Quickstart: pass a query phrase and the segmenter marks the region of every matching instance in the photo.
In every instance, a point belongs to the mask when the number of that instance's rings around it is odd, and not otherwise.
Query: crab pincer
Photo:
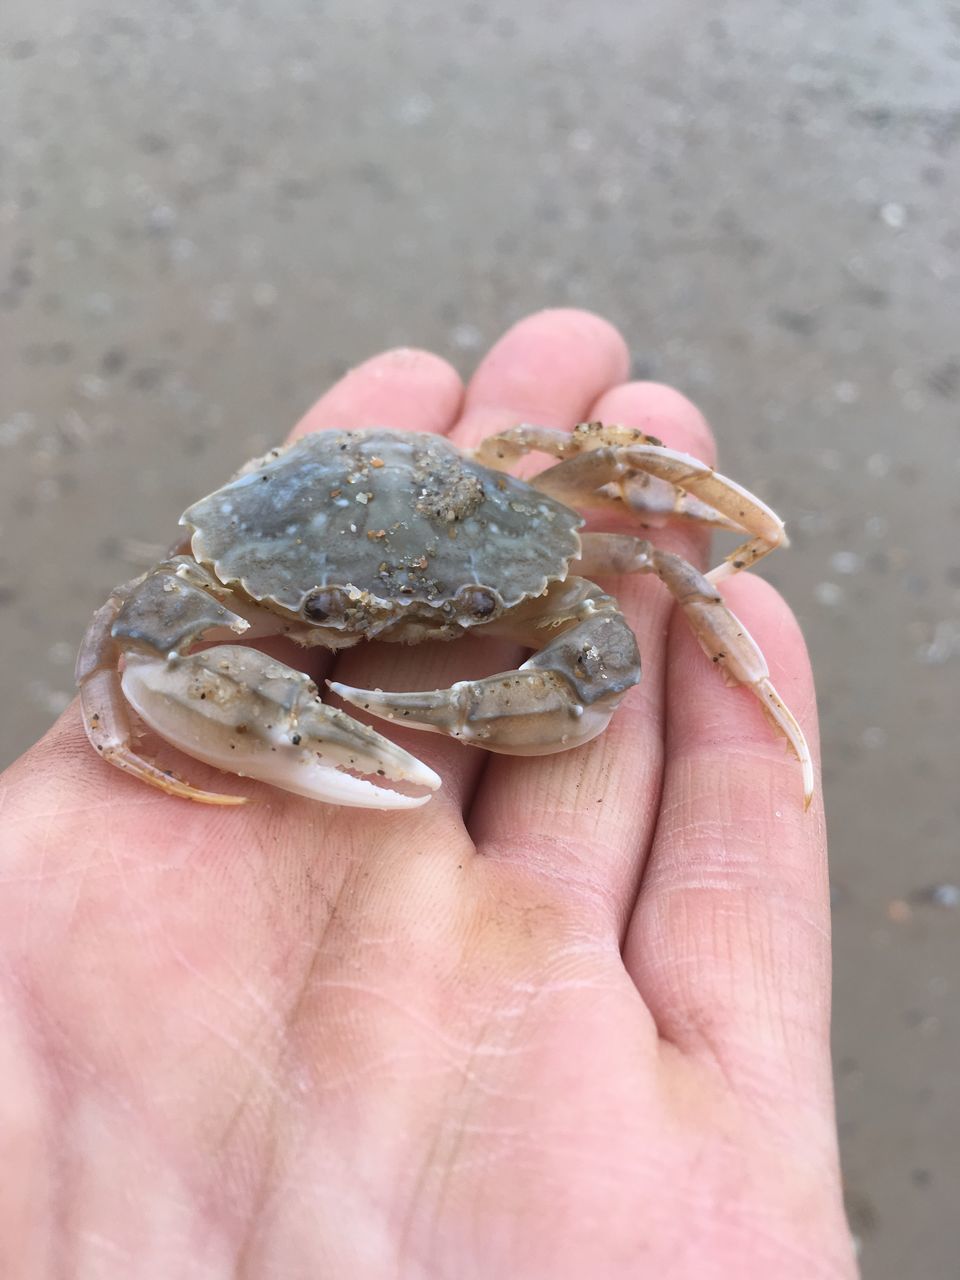
[[[546,755],[585,744],[604,731],[625,693],[640,680],[640,657],[634,634],[612,599],[587,580],[573,578],[547,594],[540,603],[539,632],[553,633],[553,639],[517,669],[431,691],[399,693],[358,689],[333,680],[329,686],[341,698],[380,717],[448,735],[495,752],[516,755]],[[518,618],[514,638],[530,640],[529,627],[520,626]]]
[[[128,586],[104,608],[107,616],[90,630],[77,667],[87,731],[94,745],[111,763],[170,793],[211,804],[241,803],[244,798],[201,790],[161,769],[133,749],[127,707],[163,739],[199,761],[315,799],[339,805],[395,809],[420,806],[440,784],[439,776],[409,753],[343,712],[323,704],[313,681],[305,674],[249,646],[222,644],[189,653],[194,642],[225,628],[242,633],[249,629],[247,621],[218,603],[195,567],[171,560]],[[425,789],[414,796],[381,784],[380,778]]]
[[[134,657],[127,659],[121,683],[125,697],[144,722],[165,739],[205,763],[318,800],[339,805],[395,809],[421,806],[441,783],[437,774],[403,749],[341,711],[321,703],[316,685],[308,676],[249,647],[222,645],[187,656],[174,663]],[[379,778],[427,789],[422,795],[410,795],[380,785]],[[374,775],[377,782],[356,774]]]

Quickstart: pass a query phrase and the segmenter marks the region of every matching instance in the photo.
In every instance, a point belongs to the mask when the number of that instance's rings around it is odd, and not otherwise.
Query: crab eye
[[[489,618],[497,609],[497,597],[491,590],[480,586],[468,586],[461,589],[457,594],[457,602],[460,612],[478,619]]]
[[[324,588],[313,591],[304,601],[303,610],[305,617],[314,622],[341,622],[345,616],[345,611],[342,593],[335,589]]]

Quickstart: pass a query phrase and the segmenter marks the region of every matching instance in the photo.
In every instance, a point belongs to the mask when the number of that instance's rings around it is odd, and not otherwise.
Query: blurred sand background
[[[939,1280],[960,1275],[960,882],[958,748],[960,716],[960,261],[960,7],[944,0],[713,0],[486,3],[211,0],[6,0],[0,20],[0,619],[4,641],[0,764],[39,735],[71,697],[73,651],[92,608],[168,543],[178,512],[250,455],[277,441],[325,385],[362,357],[395,343],[433,347],[468,372],[483,348],[519,315],[543,305],[581,304],[609,315],[632,342],[636,374],[674,383],[702,405],[720,436],[723,468],[769,499],[789,521],[795,549],[766,563],[805,624],[820,682],[835,896],[837,1097],[850,1217],[868,1278]]]

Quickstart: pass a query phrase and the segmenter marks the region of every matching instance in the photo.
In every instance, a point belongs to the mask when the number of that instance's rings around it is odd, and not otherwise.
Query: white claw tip
[[[336,681],[327,679],[326,684],[332,691],[345,700],[350,701],[358,700],[364,695],[375,691],[361,689]]]
[[[432,792],[438,790],[442,784],[442,780],[436,772],[415,757],[409,756],[412,765],[408,765],[404,772],[403,780],[408,781],[416,785],[425,787]],[[424,802],[428,797],[423,797]]]
[[[814,773],[812,761],[807,755],[802,762],[804,801],[804,810],[805,812],[810,808],[814,793]]]

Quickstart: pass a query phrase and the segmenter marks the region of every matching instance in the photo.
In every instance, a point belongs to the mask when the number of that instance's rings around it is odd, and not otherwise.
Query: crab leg
[[[612,482],[629,495],[637,473],[650,475],[690,494],[711,508],[730,525],[752,535],[707,575],[714,583],[754,564],[787,541],[782,521],[767,505],[736,482],[722,475],[692,456],[654,444],[638,444],[622,447],[606,448],[571,459],[541,473],[532,482],[535,487],[562,501],[578,504],[589,502],[588,494]]]
[[[636,444],[661,445],[659,440],[636,429],[585,422],[569,432],[526,424],[510,428],[482,440],[473,453],[478,462],[497,470],[506,469],[527,452],[543,452],[563,461],[607,447]],[[629,510],[640,517],[644,526],[660,527],[672,519],[690,520],[736,531],[742,530],[740,524],[717,511],[707,503],[673,484],[649,474],[626,476],[615,483],[608,483],[602,473],[597,475],[596,488],[590,492],[588,505],[592,508],[626,505]],[[587,504],[587,496],[581,491],[571,498],[577,504]]]
[[[134,751],[128,706],[160,736],[189,755],[223,769],[331,803],[384,809],[414,807],[430,797],[402,794],[347,771],[364,772],[434,790],[441,782],[433,771],[371,729],[320,702],[316,687],[305,674],[252,648],[219,644],[199,652],[189,652],[198,640],[230,631],[244,633],[251,627],[247,620],[222,605],[211,592],[211,579],[187,557],[177,557],[116,591],[94,617],[81,648],[77,667],[85,729],[93,745],[111,763],[172,794],[211,804],[243,804],[244,798],[201,790],[161,769]]]
[[[88,739],[105,760],[145,782],[171,794],[205,803],[221,805],[237,805],[247,802],[245,797],[204,791],[193,786],[138,754],[132,744],[132,728],[120,682],[118,667],[120,649],[112,635],[112,629],[126,597],[139,583],[139,579],[116,589],[95,615],[82,643],[76,666],[76,679],[80,689],[81,716]]]
[[[473,455],[478,462],[493,469],[506,470],[524,455],[533,452],[545,453],[559,460],[571,459],[582,453],[602,448],[644,443],[659,445],[661,441],[637,429],[595,422],[578,424],[572,432],[529,424],[520,424],[483,438],[473,451]]]
[[[581,502],[592,510],[608,506],[627,509],[638,518],[643,527],[661,528],[674,520],[688,521],[741,533],[741,525],[693,495],[674,485],[650,474],[639,474],[625,477],[618,482],[603,486]]]
[[[504,468],[529,451],[545,452],[561,461],[531,479],[533,486],[572,506],[603,506],[617,497],[647,523],[662,524],[667,517],[676,516],[747,533],[750,537],[707,575],[715,582],[752,565],[774,549],[787,544],[783,523],[765,503],[740,485],[694,457],[665,447],[659,440],[632,428],[583,422],[570,433],[524,424],[483,440],[474,455],[487,466]]]
[[[365,690],[330,681],[330,688],[345,700],[376,715],[415,727],[440,732],[505,754],[526,755],[548,754],[583,744],[603,731],[625,693],[640,679],[640,660],[634,636],[613,599],[587,579],[573,578],[554,585],[546,593],[484,629],[539,648],[519,669],[478,680],[458,682],[448,689],[406,693]]]
[[[685,614],[695,636],[707,655],[722,671],[728,683],[746,685],[757,698],[766,716],[785,739],[801,764],[805,807],[809,805],[813,793],[814,777],[811,755],[801,728],[771,682],[768,666],[757,643],[736,616],[726,605],[712,581],[687,561],[640,538],[623,534],[589,533],[582,535],[582,554],[575,567],[587,573],[655,573],[667,587]]]

